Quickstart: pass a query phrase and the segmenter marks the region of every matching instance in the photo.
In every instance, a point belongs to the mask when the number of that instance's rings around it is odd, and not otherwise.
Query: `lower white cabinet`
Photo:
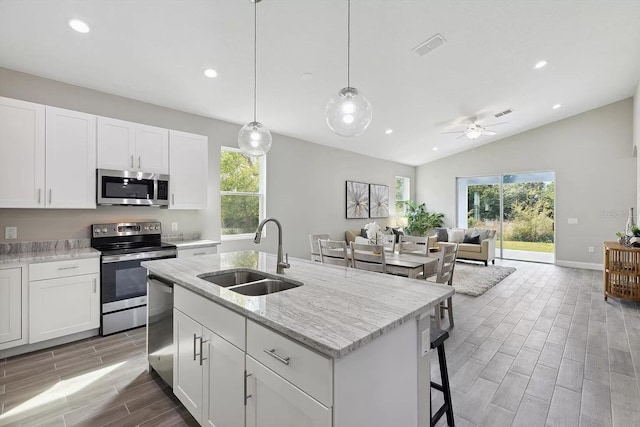
[[[23,338],[23,321],[22,268],[18,267],[14,268],[0,269],[0,345],[22,340]]]
[[[244,427],[244,352],[177,309],[174,309],[174,343],[175,347],[174,368],[174,393],[198,422],[202,425],[213,426]]]
[[[35,343],[100,327],[100,293],[99,262],[98,258],[32,264],[29,267],[29,343]]]
[[[250,356],[246,356],[247,375],[246,427],[280,427],[284,426],[307,427],[330,427],[332,423],[331,409],[326,407],[289,382],[284,379],[254,359]]]
[[[217,254],[217,246],[207,246],[209,247],[194,248],[186,249],[182,249],[178,247],[177,254],[177,258],[183,258],[193,256],[205,255],[210,254]]]

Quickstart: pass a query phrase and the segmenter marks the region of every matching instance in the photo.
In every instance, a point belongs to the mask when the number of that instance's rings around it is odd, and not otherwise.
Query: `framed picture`
[[[389,187],[385,185],[370,184],[370,192],[369,201],[370,205],[369,210],[369,216],[372,218],[387,218],[389,215]]]
[[[346,219],[363,218],[368,218],[369,214],[369,184],[351,181],[346,181]]]

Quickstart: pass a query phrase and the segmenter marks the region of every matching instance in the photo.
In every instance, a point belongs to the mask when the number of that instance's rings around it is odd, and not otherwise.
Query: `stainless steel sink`
[[[283,279],[281,277],[246,269],[237,269],[218,272],[206,273],[196,276],[202,279],[240,294],[248,296],[262,296],[298,287],[304,284],[296,281]]]
[[[266,275],[250,270],[234,270],[230,271],[226,271],[211,273],[206,273],[198,276],[199,278],[215,284],[222,287],[230,287],[266,279]]]
[[[290,289],[301,286],[301,284],[291,282],[277,279],[267,279],[255,282],[239,285],[229,289],[234,292],[249,296],[260,296],[274,293]]]

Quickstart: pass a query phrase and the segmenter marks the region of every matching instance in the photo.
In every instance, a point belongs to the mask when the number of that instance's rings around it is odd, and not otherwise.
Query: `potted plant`
[[[405,232],[410,235],[419,236],[425,236],[427,232],[443,225],[444,214],[436,212],[428,212],[426,209],[425,202],[419,205],[413,201],[405,202],[406,209],[407,227],[405,227]]]

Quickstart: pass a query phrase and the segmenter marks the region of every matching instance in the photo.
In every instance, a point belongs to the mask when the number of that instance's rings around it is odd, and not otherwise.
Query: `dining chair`
[[[319,249],[321,262],[326,264],[339,265],[346,267],[349,267],[349,258],[347,250],[347,246],[345,241],[340,241],[317,239]]]
[[[437,271],[435,281],[436,283],[447,284],[453,287],[453,276],[457,257],[458,247],[458,243],[449,243],[441,242]],[[443,302],[435,306],[435,317],[436,327],[440,329],[442,310],[447,310],[450,327],[454,327],[452,300],[452,296],[446,299],[446,304]]]
[[[408,254],[421,255],[428,256],[428,237],[422,236],[414,236],[400,235],[399,242],[399,254]]]
[[[311,251],[311,260],[314,261],[321,262],[319,246],[318,245],[318,240],[330,240],[330,234],[310,234],[309,239]]]
[[[357,269],[386,273],[386,266],[384,245],[359,244],[354,242],[350,242],[352,266]]]
[[[395,239],[396,241],[395,235],[381,234],[383,244],[386,252],[394,253],[395,251],[396,244]]]

